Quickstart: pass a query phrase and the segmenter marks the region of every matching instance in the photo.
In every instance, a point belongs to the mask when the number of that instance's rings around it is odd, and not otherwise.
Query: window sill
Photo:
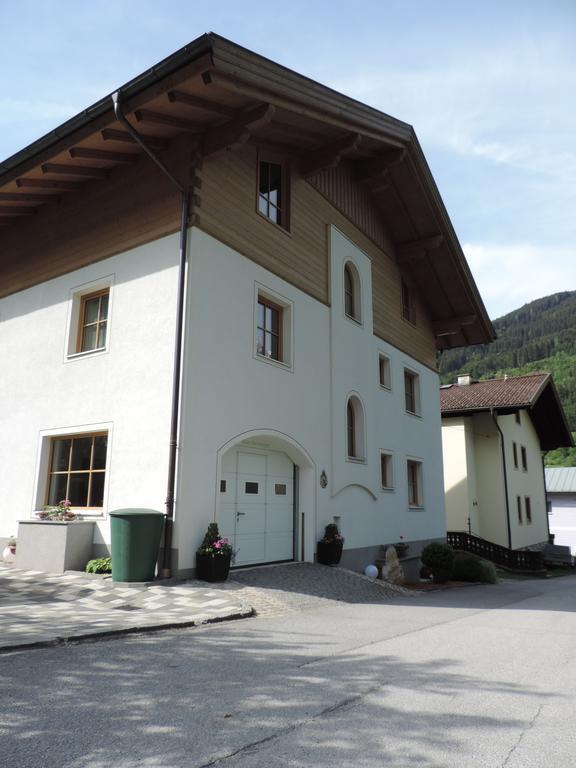
[[[346,461],[353,464],[365,465],[366,463],[366,458],[361,457],[357,457],[347,456]]]
[[[410,510],[419,511],[423,511],[425,508],[423,504],[415,505],[410,505],[409,503],[408,508]]]
[[[416,328],[417,326],[416,322],[407,318],[406,317],[402,315],[402,320],[413,328]]]
[[[389,393],[393,392],[392,391],[392,389],[391,385],[387,385],[379,383],[379,388]]]
[[[274,221],[258,210],[256,210],[256,213],[259,218],[267,222],[275,228],[289,237],[292,237],[292,234],[290,230],[282,225]]]
[[[287,371],[292,372],[293,368],[292,364],[281,360],[277,360],[273,358],[262,355],[256,352],[253,358],[261,362],[266,363],[280,369]]]
[[[358,327],[363,327],[363,323],[362,320],[360,320],[350,315],[345,312],[344,315],[345,319],[349,321]]]
[[[390,493],[395,491],[395,489],[393,486],[387,487],[389,486],[381,486],[381,488],[380,490],[385,493]]]
[[[99,356],[108,353],[108,347],[102,348],[69,354],[66,357],[66,362],[71,362],[79,359],[83,359],[88,357]]]
[[[414,412],[407,410],[405,410],[406,415],[422,420],[422,414],[420,413]]]

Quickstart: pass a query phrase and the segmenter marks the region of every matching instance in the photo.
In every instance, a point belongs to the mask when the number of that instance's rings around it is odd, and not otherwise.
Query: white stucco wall
[[[0,537],[16,534],[18,519],[26,519],[44,504],[49,436],[104,429],[109,432],[108,465],[103,514],[93,515],[98,521],[97,541],[109,540],[107,511],[126,506],[145,506],[163,510],[167,467],[178,243],[176,237],[168,237],[87,267],[0,300],[0,422],[4,438],[0,446]],[[69,337],[77,331],[71,319],[74,294],[102,283],[110,284],[109,343],[106,351],[68,358]]]
[[[555,544],[569,546],[573,555],[576,555],[576,493],[548,493],[547,495],[551,506],[549,514],[550,532],[555,535]]]

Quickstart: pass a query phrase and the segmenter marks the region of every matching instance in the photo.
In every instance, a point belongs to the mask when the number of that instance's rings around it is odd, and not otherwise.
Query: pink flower
[[[221,541],[219,540],[215,542],[214,541],[214,546],[216,549],[220,549],[222,545]]]
[[[227,538],[223,538],[222,537],[221,542],[224,545],[228,545],[229,543],[229,539]]]

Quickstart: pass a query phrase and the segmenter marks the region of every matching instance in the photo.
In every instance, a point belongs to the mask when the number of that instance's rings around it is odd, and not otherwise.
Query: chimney
[[[458,375],[458,377],[457,382],[458,386],[467,386],[471,384],[472,382],[472,378],[470,374],[460,374],[462,375]]]

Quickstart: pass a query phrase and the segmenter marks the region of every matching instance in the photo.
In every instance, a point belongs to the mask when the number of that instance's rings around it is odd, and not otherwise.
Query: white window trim
[[[344,423],[345,427],[344,431],[345,441],[345,459],[348,463],[366,465],[367,461],[367,435],[366,412],[364,402],[357,392],[353,391],[347,394],[345,401],[345,416]],[[355,456],[351,456],[348,452],[348,405],[351,400],[357,400],[361,411],[362,424],[358,423],[358,415],[355,410],[355,436],[356,450],[359,455]]]
[[[404,404],[404,412],[408,415],[422,420],[421,382],[421,376],[419,372],[407,366],[404,366],[403,371],[403,379],[402,377]],[[415,380],[415,390],[414,392],[416,404],[416,411],[409,411],[406,407],[405,376],[406,372],[407,373],[413,376]]]
[[[360,270],[353,259],[347,257],[342,263],[341,275],[342,285],[342,310],[344,318],[356,326],[363,327],[364,323],[363,319],[364,315],[363,287]],[[345,278],[345,269],[350,264],[354,287],[354,297],[356,312],[356,316],[352,316],[346,313]]]
[[[386,493],[395,492],[395,485],[396,473],[395,468],[394,455],[393,451],[386,449],[381,449],[379,453],[380,459],[379,467],[378,467],[380,478],[380,487],[381,491]],[[390,460],[389,462],[391,478],[391,485],[385,487],[382,483],[381,458],[383,456],[387,456]]]
[[[381,389],[387,392],[392,392],[392,365],[390,356],[385,353],[381,351],[378,351],[378,381],[380,389]],[[388,384],[383,384],[380,380],[380,363],[381,359],[387,360],[388,380]]]
[[[99,356],[108,353],[110,349],[112,326],[112,318],[114,283],[115,275],[113,274],[71,288],[69,294],[67,320],[64,351],[64,363],[68,363],[89,357]],[[109,297],[106,340],[106,347],[80,352],[76,351],[77,342],[80,319],[80,311],[83,296],[100,291],[109,290]]]
[[[286,371],[294,372],[294,302],[281,294],[260,283],[255,282],[253,300],[253,325],[252,334],[253,358],[258,361]],[[267,299],[282,308],[282,342],[283,360],[278,360],[261,355],[257,351],[258,302],[260,297]]]
[[[405,468],[406,490],[409,510],[421,510],[425,509],[425,495],[424,472],[424,460],[420,457],[406,455]],[[408,494],[408,461],[417,463],[419,466],[418,477],[420,496],[420,504],[410,504]]]
[[[44,510],[48,479],[51,440],[62,436],[71,435],[91,434],[97,432],[107,432],[107,451],[106,460],[103,505],[101,510],[78,508],[72,508],[85,519],[93,519],[97,520],[106,518],[108,511],[108,498],[109,494],[113,428],[113,422],[103,422],[90,424],[73,425],[48,429],[39,431],[35,477],[32,495],[32,509],[30,517],[34,518],[35,512]]]

